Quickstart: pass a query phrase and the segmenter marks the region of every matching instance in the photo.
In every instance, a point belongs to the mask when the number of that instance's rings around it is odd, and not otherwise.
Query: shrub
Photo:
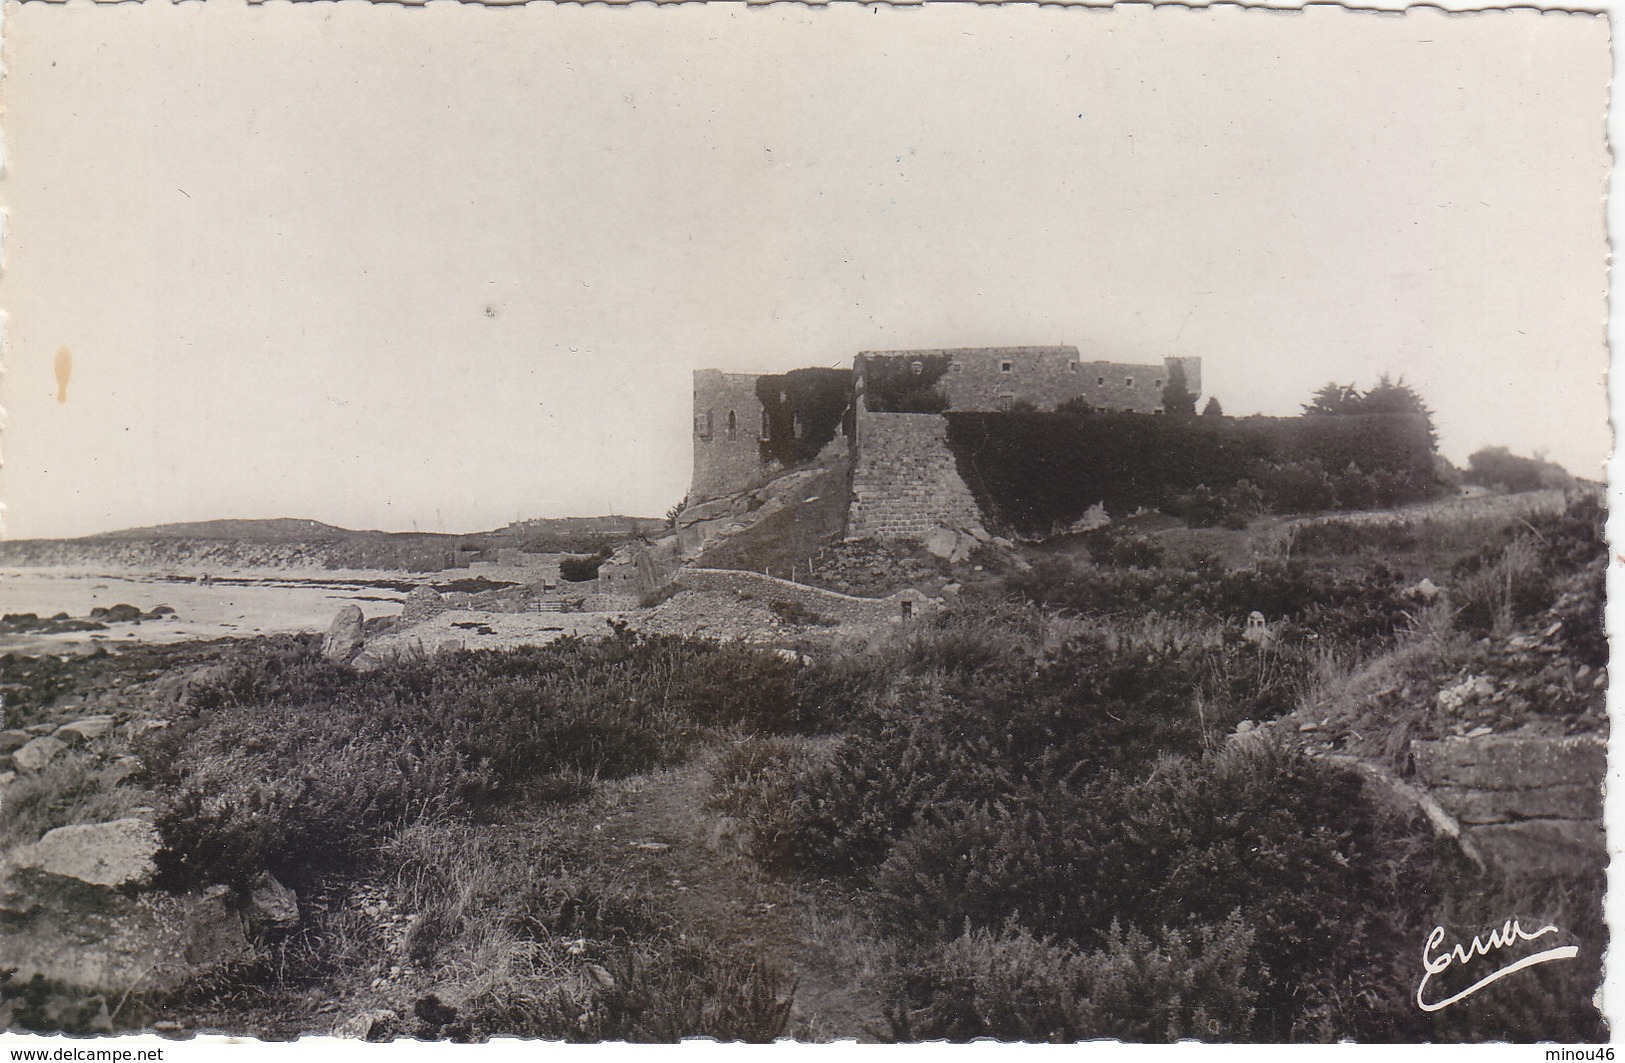
[[[752,736],[727,748],[713,771],[707,807],[735,820],[748,853],[764,866],[779,871],[794,869],[796,850],[794,801],[798,776],[807,766],[794,744],[779,738]]]
[[[1514,492],[1531,491],[1549,487],[1565,487],[1573,480],[1561,466],[1536,458],[1526,458],[1512,454],[1507,447],[1484,447],[1468,457],[1468,468],[1462,476],[1466,482]]]
[[[1112,925],[1102,948],[1082,953],[1020,929],[997,934],[984,930],[970,931],[944,946],[922,969],[903,980],[899,1004],[892,1011],[893,1032],[905,1040],[945,1039],[958,1042],[986,1036],[1008,1041],[1064,1043],[1097,1038],[1115,1038],[1138,1043],[1170,1042],[1187,1037],[1229,1042],[1252,1040],[1258,992],[1251,987],[1267,975],[1258,970],[1252,952],[1252,934],[1237,913],[1221,921],[1191,930],[1161,929],[1153,935]]]
[[[588,555],[567,555],[560,558],[559,569],[561,579],[571,582],[587,582],[597,579],[599,567],[610,557],[607,551]]]
[[[1550,574],[1542,564],[1538,551],[1529,539],[1518,539],[1504,547],[1496,560],[1488,564],[1474,564],[1474,558],[1458,568],[1459,574],[1448,590],[1449,597],[1456,610],[1456,624],[1460,629],[1476,635],[1510,632],[1515,624],[1536,614],[1554,603],[1555,592]]]
[[[348,872],[362,853],[412,823],[471,811],[539,788],[553,794],[581,793],[580,778],[623,775],[680,759],[706,728],[785,729],[794,722],[793,663],[752,647],[681,639],[618,637],[598,641],[564,640],[542,647],[431,658],[364,673],[336,668],[316,654],[313,642],[265,642],[239,654],[197,687],[192,713],[147,740],[147,760],[165,795],[157,821],[165,842],[164,874],[176,884],[245,879],[267,866],[290,886]]]

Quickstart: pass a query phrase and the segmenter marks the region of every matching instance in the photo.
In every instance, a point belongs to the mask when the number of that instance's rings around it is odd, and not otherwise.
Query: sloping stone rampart
[[[848,538],[921,539],[938,527],[980,525],[982,518],[973,496],[959,474],[953,453],[947,443],[947,419],[936,415],[872,413],[859,406]]]

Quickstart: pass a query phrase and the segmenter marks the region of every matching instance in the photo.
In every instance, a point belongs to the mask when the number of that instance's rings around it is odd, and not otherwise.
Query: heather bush
[[[796,849],[794,803],[798,775],[807,769],[807,761],[790,740],[764,736],[751,736],[728,747],[711,770],[711,785],[706,807],[733,820],[749,854],[764,866],[776,870],[790,870],[795,864]]]
[[[1369,1020],[1369,1001],[1341,997],[1353,978],[1391,962],[1393,925],[1411,911],[1428,880],[1431,864],[1410,840],[1418,825],[1389,821],[1364,802],[1358,777],[1309,761],[1301,753],[1259,742],[1205,756],[1164,758],[1149,774],[1110,772],[1069,785],[1054,782],[1017,789],[1002,797],[942,805],[915,820],[873,875],[873,901],[882,920],[924,940],[946,943],[968,930],[995,933],[1015,927],[1076,950],[1112,949],[1113,924],[1151,936],[1170,930],[1198,936],[1230,920],[1247,935],[1247,965],[1270,973],[1255,980],[1260,1038],[1288,1039],[1315,1017],[1335,1013],[1334,1025],[1349,1031]],[[1201,1035],[1202,1028],[1174,1024],[1143,1035],[1157,1037],[1170,1028]]]
[[[1253,1038],[1258,983],[1268,977],[1252,956],[1252,933],[1236,914],[1193,930],[1159,929],[1151,935],[1112,924],[1101,948],[1083,952],[1023,930],[971,930],[938,949],[931,958],[900,980],[891,1014],[894,1035],[906,1040],[944,1039],[959,1042],[987,1036],[1005,1041],[1064,1043],[1099,1038],[1115,1038],[1138,1043],[1164,1043],[1190,1037],[1212,1042],[1246,1041]]]
[[[793,722],[793,664],[765,651],[686,639],[620,637],[596,641],[566,640],[533,649],[443,656],[360,673],[324,662],[308,641],[267,640],[223,664],[195,688],[189,713],[148,740],[147,759],[163,797],[157,821],[165,842],[164,872],[176,884],[245,879],[266,866],[286,882],[306,883],[351,869],[364,851],[414,821],[471,813],[493,802],[523,795],[578,792],[581,777],[619,776],[680,760],[708,729],[736,727],[775,730]]]

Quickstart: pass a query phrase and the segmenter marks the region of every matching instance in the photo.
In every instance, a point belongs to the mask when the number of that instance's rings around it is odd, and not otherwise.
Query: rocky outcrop
[[[113,715],[100,714],[75,720],[58,728],[52,735],[58,739],[70,745],[78,745],[103,736],[112,730],[117,720]]]
[[[7,856],[7,863],[15,870],[29,870],[103,887],[143,887],[150,884],[155,874],[154,858],[159,847],[158,834],[151,823],[137,818],[127,818],[104,823],[67,826],[51,830],[35,843],[18,847]]]
[[[361,652],[365,641],[365,618],[361,609],[355,605],[345,605],[338,611],[324,638],[321,651],[323,657],[337,663],[349,663]]]
[[[284,885],[268,872],[262,872],[252,887],[249,897],[249,917],[255,929],[260,932],[284,932],[296,928],[300,921],[297,893]]]
[[[1418,779],[1437,802],[1463,825],[1463,833],[1490,862],[1513,876],[1558,870],[1574,874],[1594,874],[1605,865],[1606,853],[1602,822],[1602,785],[1606,769],[1606,741],[1597,735],[1558,738],[1514,735],[1487,735],[1479,737],[1413,741],[1411,748]]]
[[[60,754],[68,748],[67,744],[60,739],[48,735],[34,738],[18,749],[12,755],[12,762],[17,770],[27,772],[37,772],[43,769]]]

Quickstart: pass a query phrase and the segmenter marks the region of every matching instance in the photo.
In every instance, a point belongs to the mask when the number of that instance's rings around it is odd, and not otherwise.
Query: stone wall
[[[786,602],[795,604],[835,625],[871,628],[926,615],[941,607],[941,603],[917,590],[905,589],[885,598],[862,598],[784,580],[759,573],[737,570],[684,568],[677,573],[673,581],[681,589],[733,595],[769,603]]]
[[[1491,864],[1511,874],[1539,874],[1556,869],[1579,874],[1600,874],[1607,861],[1602,820],[1602,786],[1606,768],[1606,742],[1598,735],[1553,738],[1493,735],[1471,738],[1414,741],[1411,746],[1419,781],[1435,801],[1460,822],[1463,836]]]
[[[694,421],[692,430],[694,453],[694,471],[689,494],[690,503],[695,503],[736,490],[759,478],[770,467],[762,459],[760,441],[763,429],[763,407],[756,393],[757,374],[727,373],[716,370],[697,370],[694,375]]]
[[[888,414],[867,412],[860,401],[858,408],[848,538],[921,539],[940,526],[965,527],[981,524],[981,514],[970,491],[959,474],[956,461],[947,443],[947,419],[933,414]]]
[[[865,365],[877,361],[907,363],[928,358],[947,357],[951,364],[936,386],[947,396],[949,410],[993,412],[1010,408],[1018,402],[1046,411],[1077,398],[1093,407],[1115,411],[1153,413],[1161,410],[1163,386],[1168,382],[1175,359],[1165,359],[1162,364],[1137,364],[1081,360],[1076,346],[943,349],[861,352],[856,360],[860,389]],[[1193,394],[1200,393],[1200,357],[1177,358],[1186,370],[1187,384]]]

